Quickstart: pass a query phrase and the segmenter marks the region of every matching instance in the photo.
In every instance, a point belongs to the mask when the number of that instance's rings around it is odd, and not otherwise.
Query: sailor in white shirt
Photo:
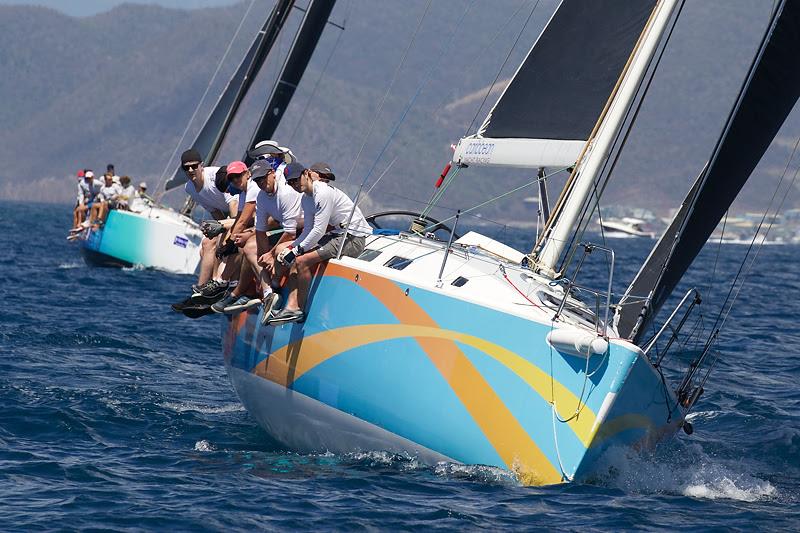
[[[215,185],[217,173],[221,170],[217,167],[203,167],[201,154],[196,149],[189,149],[184,152],[181,157],[182,168],[187,178],[185,189],[186,193],[198,204],[207,210],[215,220],[223,221],[221,225],[216,225],[213,231],[204,231],[205,237],[201,243],[201,260],[197,285],[193,287],[193,293],[203,295],[211,300],[217,297],[223,297],[228,285],[222,278],[222,272],[217,272],[220,263],[217,253],[222,233],[231,227],[233,220],[237,213],[237,200],[235,196],[219,190]],[[213,279],[216,272],[218,279]],[[229,222],[225,222],[230,217]]]
[[[89,226],[90,220],[88,213],[92,206],[94,199],[102,186],[103,182],[95,179],[93,171],[87,169],[83,173],[83,177],[78,184],[77,204],[75,209],[77,213],[75,219],[76,224],[72,231],[73,233],[78,232]]]
[[[306,317],[302,310],[305,306],[313,268],[318,264],[337,256],[341,247],[343,256],[357,257],[364,249],[366,235],[372,234],[372,230],[360,210],[346,194],[320,180],[335,181],[335,175],[327,163],[316,163],[306,170],[296,162],[287,166],[284,172],[288,184],[303,193],[301,203],[304,215],[304,227],[301,235],[278,255],[278,261],[291,266],[288,297],[284,308],[266,321],[270,324],[278,324],[303,321]]]
[[[120,178],[120,191],[116,198],[117,206],[120,209],[130,209],[130,206],[135,198],[136,193],[135,188],[131,184],[131,180],[129,176],[125,175]]]
[[[239,231],[240,228],[247,228],[250,219],[243,210],[234,228],[234,241],[242,250],[248,262],[242,264],[237,286],[224,298],[211,307],[215,312],[226,313],[236,313],[261,303],[259,299],[249,297],[256,276],[261,280],[263,294],[270,304],[275,304],[271,282],[272,268],[262,274],[262,267],[257,259],[269,251],[269,240],[266,234],[268,221],[270,217],[279,223],[284,223],[293,238],[300,216],[300,195],[285,185],[281,195],[276,195],[275,171],[284,165],[280,158],[257,159],[250,168],[243,172],[233,173],[229,172],[230,185],[237,188],[247,187],[240,194],[240,203],[245,204],[245,209],[254,204],[255,227]],[[240,162],[235,162],[228,165],[229,170],[233,165],[238,170],[245,165]],[[271,187],[261,182],[265,181],[270,174]],[[285,242],[290,237],[282,237]]]

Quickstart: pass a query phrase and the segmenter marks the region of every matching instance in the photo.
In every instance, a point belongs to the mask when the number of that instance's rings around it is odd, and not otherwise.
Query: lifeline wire
[[[180,138],[168,160],[162,172],[157,189],[158,201],[168,191],[162,191],[163,186],[166,179],[166,175],[178,151],[183,143],[188,132],[209,92],[212,85],[221,69],[224,62],[232,48],[232,46],[240,32],[248,15],[256,0],[251,0],[249,5],[216,68],[203,94],[185,128]]]

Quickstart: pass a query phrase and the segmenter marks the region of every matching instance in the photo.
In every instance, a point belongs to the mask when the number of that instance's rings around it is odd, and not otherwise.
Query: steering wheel
[[[368,223],[369,223],[377,229],[384,229],[377,221],[378,218],[386,217],[407,216],[415,219],[419,219],[428,224],[428,232],[433,233],[437,231],[442,230],[449,234],[453,231],[450,227],[427,215],[423,215],[414,211],[400,210],[394,210],[376,213],[365,217]],[[460,234],[454,234],[454,241],[460,238]]]

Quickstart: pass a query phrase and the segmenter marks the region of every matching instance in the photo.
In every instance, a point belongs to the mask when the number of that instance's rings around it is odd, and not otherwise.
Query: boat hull
[[[678,429],[683,416],[672,394],[636,346],[613,341],[608,352],[588,359],[558,352],[546,342],[550,326],[381,276],[333,260],[313,282],[306,323],[262,328],[258,312],[242,313],[223,325],[223,349],[227,372],[244,406],[275,440],[294,450],[346,452],[378,449],[412,454],[427,462],[446,460],[499,467],[515,472],[523,483],[537,485],[558,483],[589,475],[601,454],[610,446],[649,445]]]
[[[102,229],[90,230],[81,243],[82,254],[87,263],[100,266],[125,267],[136,265],[178,273],[189,274],[194,273],[199,262],[199,247],[202,236],[196,228],[184,221],[175,213],[166,209],[154,208],[142,213],[116,210],[110,211]]]

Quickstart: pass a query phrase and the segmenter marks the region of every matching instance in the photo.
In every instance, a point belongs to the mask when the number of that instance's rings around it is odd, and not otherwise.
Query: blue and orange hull
[[[377,449],[414,454],[428,461],[447,460],[500,467],[515,472],[523,483],[539,485],[558,483],[588,475],[600,454],[610,446],[646,445],[676,431],[684,416],[673,395],[638,348],[625,342],[612,342],[607,353],[586,358],[559,353],[546,341],[550,326],[374,274],[343,262],[332,261],[314,280],[305,323],[262,328],[259,313],[242,313],[225,324],[223,333],[226,368],[245,407],[274,438],[294,450],[343,452]]]

